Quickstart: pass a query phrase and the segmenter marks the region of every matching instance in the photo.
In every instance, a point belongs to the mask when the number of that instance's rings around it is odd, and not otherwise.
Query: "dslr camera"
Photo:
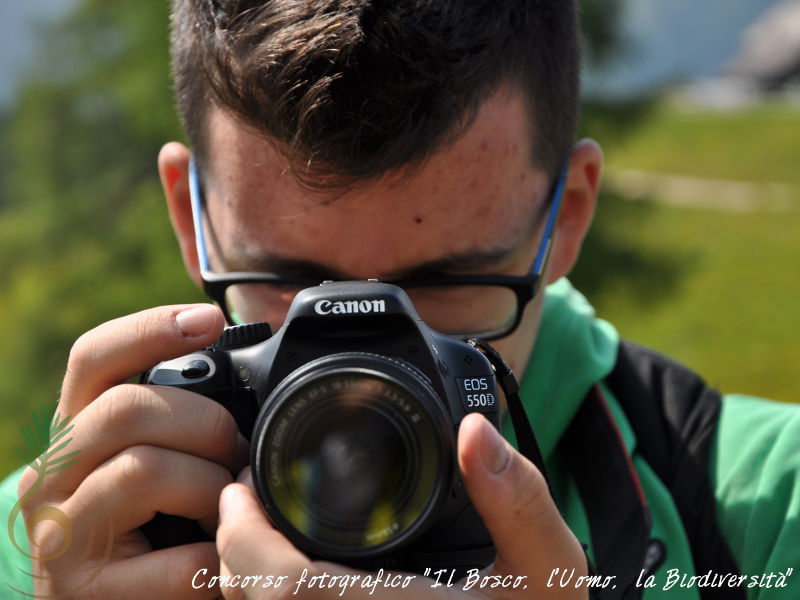
[[[370,281],[362,282],[330,282],[300,291],[291,306],[284,324],[273,336],[267,323],[229,327],[211,348],[159,364],[143,376],[144,383],[180,387],[206,396],[222,404],[233,415],[242,433],[250,440],[252,477],[260,499],[273,524],[300,549],[313,557],[370,569],[382,567],[421,572],[425,567],[463,569],[487,566],[494,558],[493,543],[463,488],[456,459],[456,437],[460,421],[470,412],[481,412],[499,429],[499,400],[494,370],[482,352],[467,343],[439,334],[422,322],[405,292],[396,286]]]

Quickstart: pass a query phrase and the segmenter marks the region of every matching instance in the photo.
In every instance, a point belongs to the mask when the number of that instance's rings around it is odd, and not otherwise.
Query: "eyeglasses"
[[[566,161],[550,192],[549,205],[543,235],[531,267],[526,275],[478,274],[402,278],[383,282],[402,287],[409,296],[422,320],[429,326],[441,333],[461,339],[480,338],[489,341],[508,336],[519,326],[525,307],[539,291],[543,274],[550,256],[556,219],[561,206],[568,168]],[[229,324],[267,321],[275,332],[282,324],[295,294],[302,289],[319,285],[324,281],[320,278],[263,272],[236,272],[216,273],[211,270],[207,249],[203,217],[214,235],[205,212],[205,203],[196,164],[192,157],[189,167],[190,193],[198,258],[205,293],[220,306]]]

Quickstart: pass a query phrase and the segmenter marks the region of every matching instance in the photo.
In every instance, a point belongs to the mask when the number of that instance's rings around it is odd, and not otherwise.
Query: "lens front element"
[[[306,366],[299,376],[290,375],[267,400],[254,430],[253,442],[257,444],[254,475],[261,498],[275,523],[303,549],[322,556],[351,557],[374,555],[408,542],[422,530],[441,504],[449,481],[451,444],[441,407],[433,391],[421,375],[385,356],[357,354],[328,356]]]

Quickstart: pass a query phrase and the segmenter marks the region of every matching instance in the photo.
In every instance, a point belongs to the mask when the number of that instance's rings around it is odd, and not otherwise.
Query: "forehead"
[[[361,266],[373,276],[436,258],[446,253],[492,248],[526,239],[546,193],[547,177],[532,164],[530,140],[532,130],[521,95],[503,90],[485,101],[472,124],[458,140],[434,153],[420,168],[404,173],[392,173],[345,190],[311,190],[297,181],[285,157],[267,140],[244,127],[220,110],[212,110],[209,121],[209,171],[206,175],[209,212],[223,249],[246,255],[268,253],[329,264],[332,268],[358,276]]]

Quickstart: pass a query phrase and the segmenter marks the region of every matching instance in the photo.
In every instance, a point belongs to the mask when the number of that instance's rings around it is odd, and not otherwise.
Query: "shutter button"
[[[187,379],[197,379],[205,376],[209,374],[211,368],[209,364],[205,361],[197,359],[189,362],[182,368],[181,373],[182,376]]]

